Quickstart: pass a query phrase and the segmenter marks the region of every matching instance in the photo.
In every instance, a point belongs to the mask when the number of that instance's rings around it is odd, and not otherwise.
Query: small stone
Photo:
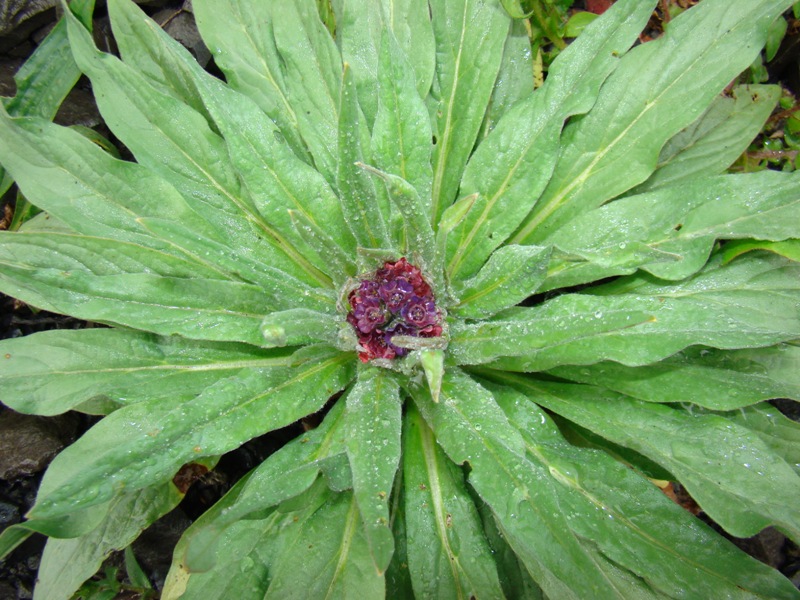
[[[71,433],[75,431],[76,421],[72,415],[65,415],[55,418],[46,418],[20,414],[10,410],[5,410],[0,415],[0,479],[11,480],[34,474],[44,469],[55,456],[70,441]]]

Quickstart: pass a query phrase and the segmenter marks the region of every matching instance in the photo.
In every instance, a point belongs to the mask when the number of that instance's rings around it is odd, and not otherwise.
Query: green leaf
[[[40,566],[41,571],[37,579],[36,590],[37,597],[48,600],[69,600],[82,584],[97,572],[105,559],[114,551],[126,548],[143,530],[177,505],[183,497],[171,483],[155,485],[133,493],[119,496],[112,501],[107,515],[98,527],[78,538],[66,539],[50,538],[45,547]]]
[[[772,242],[757,240],[740,240],[726,244],[722,249],[723,262],[728,262],[745,253],[754,250],[761,250],[775,253],[785,257],[796,262],[800,262],[800,239],[791,239],[781,242]]]
[[[592,107],[601,85],[618,63],[618,56],[632,44],[652,13],[654,2],[628,1],[616,3],[605,18],[603,27],[590,28],[554,62],[544,85],[505,114],[488,137],[481,143],[468,163],[461,186],[461,195],[478,193],[479,197],[467,217],[447,240],[447,270],[453,280],[473,275],[493,250],[503,243],[524,219],[547,184],[559,155],[559,138],[564,120],[571,115],[585,112]]]
[[[264,597],[288,597],[302,590],[301,595],[311,598],[345,598],[361,596],[368,598],[384,598],[386,593],[384,579],[375,569],[370,556],[370,549],[361,527],[358,507],[354,494],[346,492],[337,494],[326,493],[327,501],[320,508],[302,515],[295,525],[285,521],[286,539],[285,544],[276,556],[270,575],[270,584]]]
[[[665,35],[651,43],[640,45],[622,58],[619,65],[604,86],[596,104],[587,116],[570,124],[562,137],[563,151],[547,188],[526,220],[511,240],[515,243],[540,243],[576,216],[602,204],[645,180],[655,169],[659,152],[666,141],[696,120],[725,86],[754,60],[765,41],[769,24],[791,4],[790,0],[758,0],[731,6],[727,0],[706,0],[672,20]]]
[[[438,403],[445,368],[444,363],[445,354],[443,349],[424,349],[420,351],[420,356],[419,360],[424,372],[433,401]]]
[[[462,318],[479,319],[489,317],[517,304],[533,294],[544,280],[550,256],[550,248],[535,246],[524,246],[508,245],[497,249],[478,273],[473,277],[456,285],[456,294],[460,302],[448,310]]]
[[[152,590],[153,588],[152,584],[144,571],[137,561],[131,546],[127,546],[124,551],[124,565],[126,573],[132,585],[143,590]]]
[[[782,15],[772,22],[767,33],[765,52],[765,57],[767,62],[772,61],[777,54],[788,28],[788,24],[786,20]]]
[[[531,41],[524,21],[520,20],[513,20],[506,41],[499,71],[482,128],[482,133],[478,138],[482,138],[490,133],[502,116],[510,110],[512,106],[528,97],[534,90],[534,82]]]
[[[92,399],[103,397],[120,406],[158,398],[165,400],[176,397],[191,398],[220,379],[231,377],[245,368],[261,368],[288,365],[287,351],[264,350],[250,345],[191,341],[176,337],[161,337],[141,332],[106,328],[96,329],[49,331],[14,339],[0,341],[0,383],[4,389],[3,402],[15,410],[29,414],[50,415],[62,413]]]
[[[38,46],[35,51],[14,75],[16,90],[15,96],[2,102],[11,116],[36,116],[49,120],[54,118],[62,102],[79,78],[80,72],[73,58],[69,47],[64,19],[61,19]],[[91,30],[94,0],[76,0],[71,3],[70,10]]]
[[[379,88],[377,113],[372,131],[372,151],[375,164],[382,171],[403,178],[414,186],[424,205],[423,218],[429,219],[432,173],[431,161],[432,147],[432,129],[426,106],[416,90],[413,69],[403,55],[395,38],[388,31],[382,38],[377,72]]]
[[[518,359],[502,360],[494,365],[503,369],[537,371],[567,364],[579,365],[611,360],[630,366],[638,366],[661,360],[691,345],[703,345],[725,349],[766,346],[800,337],[800,319],[795,298],[800,281],[799,266],[777,257],[753,255],[720,268],[717,260],[695,277],[673,285],[647,277],[631,277],[597,289],[597,295],[567,294],[531,308],[510,309],[492,320],[473,324],[453,324],[451,328],[450,357],[461,364],[474,364],[487,361],[493,356],[519,356]]]
[[[499,598],[503,597],[491,552],[485,539],[475,507],[464,483],[462,471],[451,462],[437,445],[433,433],[413,407],[409,407],[406,417],[403,439],[404,497],[409,570],[416,597]]]
[[[510,21],[500,5],[473,0],[432,0],[430,4],[436,44],[436,80],[438,92],[435,118],[437,134],[433,158],[432,211],[432,223],[437,223],[443,212],[456,198],[463,170],[477,137],[500,66],[504,42]]]
[[[111,0],[107,4],[115,41],[121,57],[125,63],[133,67],[160,91],[172,96],[202,114],[210,124],[212,120],[203,103],[200,92],[197,88],[195,71],[199,66],[197,62],[183,46],[165,33],[161,26],[150,18],[131,0]]]
[[[77,132],[36,119],[20,118],[12,119],[0,107],[0,161],[13,176],[23,193],[40,207],[80,233],[136,242],[159,249],[174,246],[179,253],[200,254],[212,247],[215,236],[212,229],[197,216],[173,187],[138,164],[116,160]],[[174,242],[158,239],[158,230],[168,231]],[[191,249],[181,252],[186,245]]]
[[[189,338],[245,342],[258,345],[262,341],[259,326],[268,297],[261,288],[249,284],[200,276],[187,279],[188,265],[165,254],[139,246],[83,236],[48,234],[21,234],[4,232],[0,237],[0,262],[3,266],[0,287],[8,293],[40,308],[89,320],[124,325],[165,335],[179,334]]]
[[[800,493],[800,477],[755,434],[723,417],[711,414],[693,414],[661,404],[646,403],[592,386],[543,382],[512,375],[503,375],[502,380],[520,389],[535,402],[614,442],[631,448],[657,462],[672,472],[708,515],[728,532],[738,537],[750,537],[769,525],[778,525],[793,539],[800,537],[800,520],[794,500]]]
[[[423,265],[433,265],[435,259],[434,252],[434,234],[427,216],[427,211],[416,189],[408,182],[400,177],[380,171],[362,163],[357,163],[357,166],[382,180],[386,188],[389,197],[401,215],[405,230],[406,254],[416,253],[421,257]],[[438,282],[434,282],[436,288]]]
[[[345,251],[339,241],[330,235],[303,212],[289,209],[288,213],[295,229],[304,242],[320,257],[325,257],[328,266],[324,270],[328,273],[335,287],[342,287],[346,278],[355,276],[355,265],[351,255]],[[348,229],[346,238],[349,242],[352,237]],[[340,225],[344,224],[343,218]]]
[[[301,417],[319,410],[332,394],[344,388],[353,376],[353,356],[328,350],[317,351],[317,360],[310,360],[296,367],[244,368],[234,376],[220,380],[190,401],[157,398],[121,408],[102,420],[52,462],[42,483],[36,504],[30,513],[31,518],[51,518],[108,500],[120,486],[132,491],[172,477],[181,464],[206,456],[217,456],[265,432],[288,425]]]
[[[235,494],[246,479],[242,479],[224,498],[213,505],[195,521],[180,539],[175,549],[172,566],[167,576],[161,596],[163,600],[193,599],[222,600],[233,597],[245,598],[249,595],[257,593],[262,594],[269,583],[265,564],[273,555],[276,536],[275,526],[285,515],[273,510],[258,520],[241,520],[223,532],[219,546],[215,548],[215,552],[207,570],[201,572],[188,567],[183,558],[187,542],[192,540],[195,530],[213,522],[225,509],[227,498]],[[229,576],[234,571],[237,577]]]
[[[366,122],[371,129],[378,107],[378,84],[377,79],[379,50],[385,25],[384,2],[380,0],[337,0],[332,2],[336,20],[336,41],[342,55],[342,59],[351,69],[357,92]]]
[[[387,23],[391,28],[395,38],[415,73],[416,87],[420,97],[424,98],[429,94],[436,70],[436,45],[430,11],[427,0],[383,0],[384,11],[388,13]]]
[[[115,0],[113,12],[118,28],[137,33],[127,53],[137,58],[144,53],[143,60],[133,62],[147,72],[153,70],[162,75],[157,78],[178,88],[180,98],[208,116],[209,121],[217,126],[224,136],[233,165],[249,192],[259,213],[283,235],[291,238],[294,231],[286,209],[299,211],[316,226],[319,221],[348,249],[353,250],[354,246],[342,218],[337,198],[323,177],[300,159],[287,146],[279,130],[255,102],[229,88],[203,70],[185,48],[152,22],[129,0]],[[324,270],[328,263],[320,258],[316,265]]]
[[[177,599],[227,600],[232,597],[250,598],[253,594],[268,597],[290,597],[298,593],[313,598],[338,598],[364,594],[368,597],[381,598],[385,596],[384,581],[376,572],[371,560],[366,539],[360,526],[357,506],[352,493],[332,493],[319,479],[316,484],[298,498],[282,505],[261,520],[239,521],[225,532],[218,548],[214,567],[207,572],[194,572],[179,562],[174,563],[167,580],[162,597],[166,600]],[[206,525],[223,511],[216,506],[197,520],[197,525]],[[182,556],[184,543],[180,541],[175,556]]]
[[[397,381],[386,371],[374,367],[360,371],[356,384],[346,397],[345,427],[348,433],[346,444],[348,457],[353,477],[353,493],[364,522],[365,532],[377,572],[382,575],[386,571],[394,550],[394,542],[389,519],[389,499],[396,473],[400,462],[402,410]]]
[[[602,556],[611,562],[600,561],[610,572],[621,567],[642,580],[643,594],[653,592],[664,597],[679,597],[684,590],[692,590],[698,597],[737,596],[743,590],[759,598],[794,598],[796,593],[791,584],[779,574],[733,547],[713,531],[670,500],[647,480],[604,453],[572,446],[564,440],[548,416],[524,395],[505,388],[492,388],[498,402],[510,419],[522,431],[530,461],[541,462],[560,485],[554,489],[571,530],[591,547],[596,545]],[[662,565],[658,570],[651,567],[656,563]]]
[[[0,558],[4,558],[27,539],[35,532],[21,524],[12,524],[5,528],[0,534]]]
[[[72,20],[67,23],[73,52],[80,67],[91,79],[101,113],[112,131],[129,147],[139,162],[174,185],[178,191],[191,200],[213,226],[223,231],[235,229],[237,233],[226,238],[227,247],[246,259],[252,260],[256,257],[285,272],[305,279],[310,283],[327,284],[329,280],[310,269],[307,260],[282,233],[257,214],[252,201],[243,190],[228,154],[224,140],[211,129],[204,116],[180,101],[157,90],[141,74],[112,56],[97,51],[88,32]]]
[[[579,36],[589,24],[590,24],[600,15],[586,11],[581,11],[572,15],[564,26],[564,38],[574,38]]]
[[[290,0],[271,10],[273,34],[280,59],[279,70],[283,74],[286,96],[294,110],[300,132],[313,158],[315,166],[332,185],[336,182],[338,108],[342,70],[342,62],[338,49],[320,19],[314,2],[307,0]],[[259,63],[264,62],[262,56],[255,56]],[[215,4],[214,13],[219,9]]]
[[[800,362],[800,348],[784,344],[770,347],[739,350],[720,350],[699,347],[689,348],[652,365],[630,367],[612,362],[603,362],[593,365],[556,367],[548,373],[577,382],[598,385],[644,401],[669,403],[678,401],[697,405],[716,410],[731,410],[748,406],[767,399],[782,398],[800,399],[800,373],[796,367]]]
[[[723,415],[741,426],[745,427],[760,437],[773,452],[784,459],[800,476],[800,424],[786,417],[774,406],[768,403],[762,403]]]
[[[283,59],[279,53],[275,42],[272,3],[249,3],[245,5],[239,0],[197,0],[193,5],[193,11],[203,39],[214,57],[214,61],[224,72],[228,83],[235,89],[254,100],[267,116],[275,122],[290,147],[301,158],[308,158],[308,149],[300,134],[299,114],[300,108],[295,108],[290,101],[281,63]],[[150,77],[160,69],[145,68],[141,55],[136,63]],[[129,60],[130,54],[125,52],[125,35],[123,29],[121,49],[125,60]],[[169,78],[169,83],[173,83],[174,76]]]
[[[621,199],[577,217],[550,239],[561,252],[556,254],[543,288],[549,289],[593,281],[609,276],[628,273],[642,267],[660,277],[671,279],[682,279],[693,274],[705,264],[716,239],[757,238],[767,240],[785,240],[792,237],[800,237],[800,203],[797,198],[800,191],[800,176],[766,171],[757,174],[716,176],[660,188],[652,192]]]
[[[445,375],[440,402],[434,404],[423,388],[413,390],[414,400],[429,427],[436,432],[436,440],[451,460],[458,464],[469,463],[469,483],[481,498],[492,510],[502,534],[532,576],[550,598],[614,598],[621,597],[588,550],[582,546],[581,540],[571,532],[566,517],[559,506],[554,487],[558,484],[545,468],[525,459],[525,444],[521,435],[509,422],[488,391],[458,369],[448,369]]]
[[[336,315],[299,308],[267,314],[261,323],[261,332],[264,337],[263,345],[267,347],[275,347],[301,345],[320,341],[335,345],[341,319]]]
[[[366,248],[385,248],[389,242],[389,237],[386,227],[385,217],[388,213],[387,207],[383,206],[379,202],[373,179],[358,164],[364,162],[365,158],[361,134],[361,116],[352,73],[346,64],[341,89],[338,130],[338,140],[339,162],[337,181],[342,212],[347,223],[359,246]]]
[[[395,542],[395,551],[389,566],[385,574],[386,588],[398,598],[412,598],[414,594],[408,565],[407,538],[405,520],[404,494],[402,486],[402,471],[396,481],[391,519]]]
[[[544,600],[543,592],[520,562],[514,552],[502,536],[491,512],[486,505],[480,505],[478,509],[482,517],[485,536],[489,542],[496,563],[498,574],[505,598],[509,600]]]
[[[657,168],[647,180],[629,192],[635,194],[678,182],[687,182],[693,178],[721,174],[742,154],[763,127],[781,96],[781,86],[767,85],[742,85],[732,89],[729,96],[719,96],[696,121],[669,140],[661,150]]]
[[[347,467],[344,424],[344,401],[335,404],[320,426],[293,440],[272,455],[252,471],[213,507],[210,514],[201,519],[189,529],[180,542],[180,551],[174,556],[181,559],[181,564],[193,572],[202,572],[212,569],[219,558],[219,543],[227,535],[227,531],[241,521],[263,518],[268,515],[272,507],[299,496],[312,486],[319,477],[321,471],[327,473],[335,462],[342,462]]]

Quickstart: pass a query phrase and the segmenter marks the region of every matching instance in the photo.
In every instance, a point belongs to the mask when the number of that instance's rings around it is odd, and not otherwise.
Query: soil
[[[51,459],[95,423],[98,418],[76,413],[49,418],[20,415],[0,404],[0,529],[22,521],[26,512],[33,504],[42,474]],[[156,591],[162,586],[171,561],[172,550],[183,531],[249,470],[302,431],[308,424],[302,422],[253,440],[223,457],[213,471],[186,479],[188,490],[180,506],[145,531],[133,546],[136,557]],[[0,10],[0,95],[14,95],[13,74],[53,26],[58,16],[51,0],[6,0]],[[0,600],[30,599],[45,539],[36,533],[0,562]],[[93,325],[69,317],[35,310],[9,297],[0,295],[0,339],[14,338],[49,329],[80,328]],[[210,62],[210,56],[194,26],[190,1],[151,0],[138,2],[172,35],[190,49],[203,66]],[[800,549],[771,527],[753,538],[731,540],[755,558],[778,569],[800,587]],[[88,82],[82,79],[61,107],[55,122],[65,125],[78,124],[95,128],[108,137],[93,100]],[[800,36],[796,28],[790,30],[776,59],[770,65],[770,81],[779,81],[797,97],[800,89],[800,71],[797,67],[800,50]],[[7,227],[13,212],[15,192],[13,188],[3,199],[0,215],[0,229]],[[111,40],[107,18],[103,16],[102,1],[98,0],[99,16],[95,23],[96,39]],[[800,421],[800,402],[778,401],[777,406],[791,418]],[[678,485],[672,491],[676,501],[695,513],[698,509],[691,499]],[[590,8],[600,13],[607,0],[586,0],[574,3],[575,8]],[[122,553],[117,553],[108,559],[106,566],[117,567],[124,578]],[[150,598],[138,592],[122,590],[116,598]],[[662,20],[653,19],[647,37],[657,35]],[[726,535],[701,512],[698,516]],[[679,4],[693,3],[693,0],[671,0]]]

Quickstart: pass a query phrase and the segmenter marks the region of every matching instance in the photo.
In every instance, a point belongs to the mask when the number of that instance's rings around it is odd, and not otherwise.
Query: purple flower
[[[370,278],[362,279],[357,288],[351,290],[348,297],[351,310],[345,318],[355,330],[358,338],[358,357],[363,362],[378,359],[392,359],[407,355],[410,350],[394,345],[391,341],[395,336],[432,337],[441,335],[442,327],[439,323],[441,316],[436,307],[431,288],[418,268],[402,258],[394,262],[386,262]]]
[[[376,297],[359,298],[361,299],[354,307],[353,314],[358,330],[363,333],[369,333],[386,321],[386,316],[384,307],[380,299]]]
[[[379,299],[379,285],[377,282],[369,280],[363,280],[358,288],[357,295],[360,299],[364,300],[368,298],[372,298]]]
[[[405,278],[399,277],[398,278],[388,281],[380,285],[379,292],[380,296],[383,300],[389,310],[393,313],[397,313],[406,302],[413,294],[413,287]]]
[[[413,294],[401,309],[400,315],[408,324],[420,329],[435,324],[438,320],[438,314],[435,302],[431,299],[420,297]]]
[[[384,333],[384,339],[387,346],[393,350],[397,356],[405,356],[409,351],[408,349],[399,347],[391,343],[392,337],[401,335],[405,336],[410,335],[414,335],[414,331],[412,328],[401,322],[394,322]]]

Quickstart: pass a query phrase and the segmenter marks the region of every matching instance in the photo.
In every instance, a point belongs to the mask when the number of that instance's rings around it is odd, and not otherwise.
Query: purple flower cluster
[[[376,358],[392,359],[406,355],[408,350],[391,344],[392,337],[398,335],[422,337],[435,337],[441,335],[440,314],[436,306],[431,288],[424,279],[420,270],[402,258],[395,262],[386,262],[371,279],[363,279],[358,287],[348,297],[352,311],[348,313],[347,320],[354,328],[358,336],[360,346],[359,357],[363,363]]]

